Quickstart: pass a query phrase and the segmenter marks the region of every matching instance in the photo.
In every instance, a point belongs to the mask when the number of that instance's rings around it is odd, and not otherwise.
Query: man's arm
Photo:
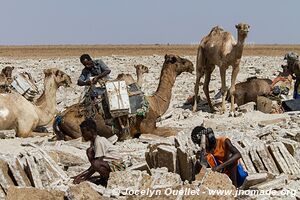
[[[97,64],[100,66],[102,73],[97,76],[96,79],[97,80],[98,80],[108,75],[108,73],[109,75],[111,71],[107,65],[101,60],[97,60]]]
[[[90,177],[95,173],[95,171],[92,166],[90,167],[89,168],[78,175],[74,177],[71,178],[75,178],[74,179],[73,183],[75,184],[79,184],[81,182],[86,180]]]
[[[234,147],[229,139],[226,139],[225,142],[225,146],[226,150],[230,151],[230,152],[232,155],[228,160],[218,166],[213,169],[214,171],[218,171],[232,164],[237,161],[237,160],[241,158],[241,154],[240,153],[235,146]]]
[[[83,71],[79,78],[77,82],[78,87],[79,86],[82,86],[91,85],[91,81],[90,80],[86,80],[86,77]]]
[[[94,78],[97,80],[98,80],[108,75],[109,73],[110,75],[111,70],[106,70],[104,71],[96,77]]]

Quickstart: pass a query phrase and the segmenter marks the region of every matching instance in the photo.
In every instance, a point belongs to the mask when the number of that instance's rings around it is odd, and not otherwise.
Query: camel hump
[[[224,29],[223,28],[219,26],[216,26],[212,28],[209,34],[210,35],[218,34],[224,31]]]

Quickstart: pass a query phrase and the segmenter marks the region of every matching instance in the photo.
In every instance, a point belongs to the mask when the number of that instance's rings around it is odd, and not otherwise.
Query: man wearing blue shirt
[[[95,84],[101,79],[109,78],[109,75],[111,71],[103,61],[99,59],[100,60],[92,60],[90,56],[88,54],[84,54],[80,57],[80,61],[85,67],[82,71],[77,83],[80,86],[89,86],[93,84]],[[97,87],[94,92],[96,92],[96,96],[103,95],[105,91],[105,87]]]
[[[92,60],[90,56],[87,54],[83,54],[80,58],[80,62],[84,65],[84,69],[83,69],[79,78],[77,82],[77,85],[82,86],[92,86],[89,93],[90,97],[94,102],[95,103],[97,108],[100,113],[104,114],[105,118],[109,118],[109,109],[107,103],[104,98],[102,98],[105,92],[105,87],[104,85],[98,86],[96,85],[99,80],[102,80],[109,79],[109,75],[111,71],[103,61],[99,59],[100,60]],[[91,102],[90,101],[86,99],[84,103],[88,106],[87,109],[89,110],[88,108]],[[89,115],[94,114],[94,112],[90,110]]]

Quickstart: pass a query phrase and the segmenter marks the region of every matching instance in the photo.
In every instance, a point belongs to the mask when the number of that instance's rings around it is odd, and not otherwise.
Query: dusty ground
[[[49,46],[0,46],[0,57],[26,58],[30,58],[32,57],[36,58],[59,57],[59,58],[66,57],[78,57],[84,53],[89,53],[94,56],[125,55],[137,56],[144,55],[163,55],[167,53],[172,53],[180,55],[196,55],[197,49],[197,45],[162,45],[158,44],[156,45],[71,45]],[[280,56],[284,55],[287,51],[294,51],[300,54],[300,45],[246,45],[244,51],[244,55],[263,56]]]
[[[82,89],[74,84],[79,76],[82,66],[79,62],[78,57],[83,53],[89,53],[95,58],[101,57],[106,64],[112,69],[111,77],[115,77],[120,73],[132,73],[135,78],[135,70],[132,65],[139,64],[143,64],[149,67],[149,74],[146,74],[142,90],[144,91],[146,95],[151,95],[156,89],[159,82],[159,76],[165,53],[175,53],[181,55],[189,59],[195,64],[196,56],[196,46],[182,45],[172,45],[168,46],[154,45],[137,45],[133,46],[64,46],[0,47],[0,69],[6,66],[15,66],[14,74],[25,71],[29,71],[36,80],[39,88],[42,92],[43,86],[43,69],[52,67],[56,67],[64,71],[71,76],[73,83],[72,88],[63,88],[59,89],[57,97],[58,107],[58,111],[62,110],[67,106],[71,105],[77,102]],[[189,106],[185,107],[183,104],[189,95],[192,95],[195,81],[195,72],[192,74],[184,73],[177,78],[173,89],[173,93],[169,109],[165,115],[166,119],[156,124],[159,126],[180,128],[188,135],[192,128],[203,123],[214,128],[217,135],[225,135],[235,141],[245,141],[250,145],[262,143],[268,143],[276,140],[280,137],[286,137],[288,133],[300,133],[300,124],[299,115],[296,114],[291,116],[286,114],[272,115],[266,114],[256,111],[250,111],[236,118],[228,118],[228,112],[223,115],[217,113],[213,114],[207,112],[208,107],[205,105],[199,107],[203,110],[196,113],[192,113]],[[287,51],[295,51],[300,53],[300,46],[284,45],[261,45],[257,46],[246,46],[243,58],[241,64],[241,69],[236,82],[241,82],[252,76],[268,78],[274,78],[284,63],[283,56]],[[81,157],[86,161],[84,149],[88,144],[83,144],[78,141],[74,142],[84,146],[80,151],[63,143],[47,142],[48,138],[38,138],[30,139],[13,138],[11,139],[0,139],[0,154],[12,154],[16,155],[31,148],[25,144],[30,143],[41,144],[46,151],[59,150],[67,152]],[[139,163],[145,160],[144,154],[148,143],[136,139],[116,144],[121,149],[124,156],[129,155],[133,156],[133,162]],[[210,88],[212,98],[217,92],[221,85],[218,68],[213,72]],[[259,123],[264,120],[277,119],[283,118],[287,120],[282,123],[272,124],[268,126],[261,126]],[[70,176],[83,169],[81,168],[75,169],[67,172]],[[298,148],[294,156],[300,163],[300,153]],[[289,182],[286,187],[299,184],[298,178],[296,181]],[[227,84],[229,85],[231,76],[227,76]],[[258,137],[258,134],[266,133],[265,137]],[[150,143],[155,143],[157,139],[152,139]],[[299,148],[299,141],[297,142],[293,139]],[[1,131],[5,135],[8,131]],[[227,74],[232,74],[230,69]],[[200,87],[201,95],[204,95]],[[47,128],[51,131],[51,125]]]

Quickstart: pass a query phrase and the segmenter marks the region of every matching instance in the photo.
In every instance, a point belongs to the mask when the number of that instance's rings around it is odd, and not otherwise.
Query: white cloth
[[[104,157],[103,160],[106,161],[117,160],[121,159],[120,153],[117,148],[117,147],[113,145],[110,141],[105,138],[106,137],[97,136],[94,142],[95,159],[96,158],[100,157]]]

